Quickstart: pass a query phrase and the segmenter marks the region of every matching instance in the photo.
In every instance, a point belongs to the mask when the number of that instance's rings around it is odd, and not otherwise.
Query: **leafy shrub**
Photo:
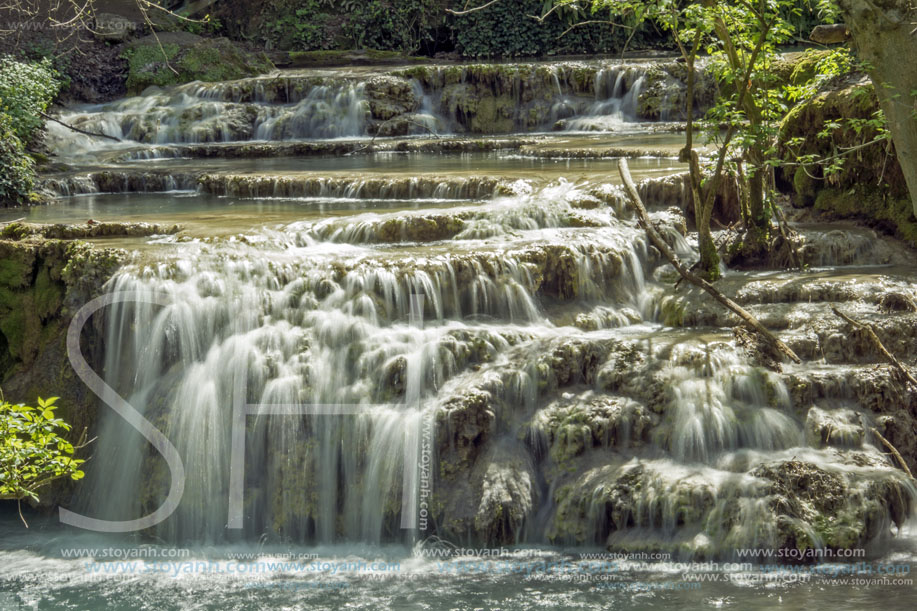
[[[73,458],[76,447],[59,434],[68,431],[72,427],[54,414],[56,398],[45,400],[39,398],[37,407],[22,405],[13,405],[5,401],[0,404],[0,499],[15,500],[27,499],[38,500],[38,490],[54,480],[65,478],[80,480],[84,474],[79,467],[85,461]]]
[[[586,53],[606,53],[620,51],[631,31],[605,23],[581,23],[592,20],[602,21],[578,6],[560,6],[542,21],[536,19],[555,4],[550,0],[501,0],[485,9],[458,16],[447,13],[445,8],[466,9],[466,3],[460,0],[280,0],[264,10],[259,32],[275,48],[299,51],[339,48],[388,50],[431,55],[438,51],[456,50],[466,57],[513,57]],[[649,42],[659,45],[661,37],[649,27],[637,31],[630,44],[636,48],[646,48]]]
[[[0,112],[0,207],[19,204],[27,200],[33,188],[35,176],[33,160],[26,153],[22,142],[14,131],[11,118],[4,113]]]
[[[33,141],[37,132],[44,122],[41,113],[45,112],[60,89],[60,83],[49,58],[29,63],[18,61],[9,56],[1,56],[0,61],[0,206],[17,205],[27,202],[33,188],[35,179],[34,162],[26,151],[26,146]]]
[[[11,120],[11,127],[16,136],[24,143],[29,143],[38,128],[44,124],[40,113],[45,112],[60,89],[60,82],[57,74],[52,67],[50,58],[46,58],[38,62],[26,63],[18,61],[9,56],[2,56],[0,62],[0,113],[6,114]]]
[[[273,4],[268,19],[262,26],[262,34],[272,45],[285,49],[308,50],[328,49],[334,46],[332,37],[326,29],[334,7],[324,7],[325,3],[320,0],[296,0]],[[348,8],[341,5],[340,10]]]
[[[556,8],[542,22],[534,17],[544,15],[556,3],[539,0],[502,0],[488,8],[456,17],[455,22],[457,48],[463,55],[471,57],[505,57],[620,52],[630,36],[629,30],[606,23],[585,23],[603,19],[574,6],[562,5]],[[651,39],[657,47],[662,43],[649,26],[642,26],[629,42],[631,48],[645,48]]]
[[[434,31],[445,22],[446,13],[438,0],[403,0],[392,2],[384,2],[380,0],[372,0],[368,2],[356,3],[342,29],[354,48],[367,48],[400,51],[406,53],[415,53],[434,43]]]

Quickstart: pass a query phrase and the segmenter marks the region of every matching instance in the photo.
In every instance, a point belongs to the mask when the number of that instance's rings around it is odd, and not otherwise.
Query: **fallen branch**
[[[893,355],[887,350],[875,331],[873,326],[853,319],[839,311],[837,308],[832,308],[833,313],[850,324],[858,328],[865,330],[876,347],[888,363],[900,371],[908,382],[917,389],[917,378]]]
[[[894,446],[883,436],[875,428],[871,428],[871,432],[878,438],[889,451],[894,456],[902,470],[912,479],[915,479],[907,464],[902,456]]]
[[[619,171],[623,180],[630,199],[638,214],[638,222],[645,231],[653,245],[664,255],[683,278],[704,290],[721,304],[739,316],[747,327],[761,336],[778,351],[797,364],[801,363],[799,357],[785,344],[775,336],[747,311],[724,295],[711,284],[685,267],[674,252],[653,227],[648,214],[637,191],[626,160],[622,158],[618,163]]]
[[[122,142],[119,138],[102,133],[92,132],[75,127],[51,116],[43,112],[39,111],[39,115],[45,119],[52,121],[79,133],[90,136],[109,139],[118,142]]]

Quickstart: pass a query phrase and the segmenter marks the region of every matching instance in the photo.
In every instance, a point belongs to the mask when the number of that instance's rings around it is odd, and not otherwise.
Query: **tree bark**
[[[915,215],[917,218],[917,95],[917,31],[917,4],[910,0],[837,0],[861,58],[867,62],[869,75],[874,84],[880,104],[888,120],[897,155],[907,183]]]

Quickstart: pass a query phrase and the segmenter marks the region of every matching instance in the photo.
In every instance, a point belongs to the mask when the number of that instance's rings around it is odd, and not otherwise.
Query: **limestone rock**
[[[853,410],[845,409],[826,411],[817,407],[811,407],[808,413],[805,426],[806,440],[810,446],[818,448],[825,446],[850,447],[859,447],[863,442],[865,434],[861,416]]]
[[[101,13],[96,15],[94,35],[97,39],[107,42],[122,43],[129,39],[139,27],[137,23],[122,16],[109,13]]]

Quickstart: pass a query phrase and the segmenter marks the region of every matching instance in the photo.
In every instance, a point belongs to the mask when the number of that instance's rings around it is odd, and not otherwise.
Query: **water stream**
[[[132,141],[111,145],[55,130],[52,141],[72,168],[51,179],[60,199],[27,212],[29,221],[141,220],[184,225],[179,235],[96,240],[137,252],[105,288],[133,298],[110,307],[104,329],[104,379],[177,447],[188,478],[176,512],[141,537],[105,539],[44,524],[37,538],[24,540],[4,516],[0,605],[18,599],[25,608],[123,609],[388,608],[523,608],[536,598],[545,608],[786,608],[870,604],[882,587],[865,588],[835,579],[762,581],[762,565],[707,567],[712,583],[686,578],[685,562],[737,562],[736,549],[864,549],[871,563],[909,565],[917,556],[912,520],[917,489],[891,463],[869,431],[881,417],[866,406],[875,368],[832,334],[830,305],[841,302],[863,315],[878,312],[881,295],[915,292],[912,253],[866,229],[807,226],[809,268],[790,272],[729,272],[722,284],[804,356],[805,362],[776,373],[758,366],[733,342],[728,316],[699,296],[673,289],[673,275],[625,208],[613,160],[504,150],[475,153],[389,153],[291,158],[169,158],[154,145],[223,142],[238,151],[249,142],[369,136],[368,93],[382,76],[330,73],[285,75],[234,83],[188,86],[67,113],[68,120]],[[170,488],[170,472],[161,456],[113,411],[101,405],[93,459],[69,509],[99,519],[126,521],[154,511]],[[538,151],[594,150],[606,146],[676,147],[680,138],[632,125],[644,77],[633,70],[597,67],[592,92],[576,91],[572,68],[550,70],[552,118],[566,130],[600,130],[599,135],[541,135]],[[61,558],[60,547],[148,546],[190,548],[190,571],[174,576],[148,558],[135,568],[91,568],[103,560]],[[293,551],[322,562],[394,562],[398,570],[274,568],[241,575],[201,568],[243,552],[271,562]],[[440,112],[446,83],[470,83],[472,68],[457,76],[445,69],[407,78],[421,114],[441,133],[454,132],[464,121]],[[682,232],[677,190],[647,201],[662,233],[684,260],[695,260],[695,244]],[[436,561],[428,552],[445,540],[451,545],[503,549],[486,568],[465,555]],[[668,555],[668,561],[594,566],[580,553],[605,550]],[[242,529],[229,528],[232,455],[244,453]],[[684,169],[670,157],[634,159],[637,179],[652,179]],[[241,448],[231,433],[238,404],[250,405]],[[892,609],[917,606],[913,588],[900,589]]]

